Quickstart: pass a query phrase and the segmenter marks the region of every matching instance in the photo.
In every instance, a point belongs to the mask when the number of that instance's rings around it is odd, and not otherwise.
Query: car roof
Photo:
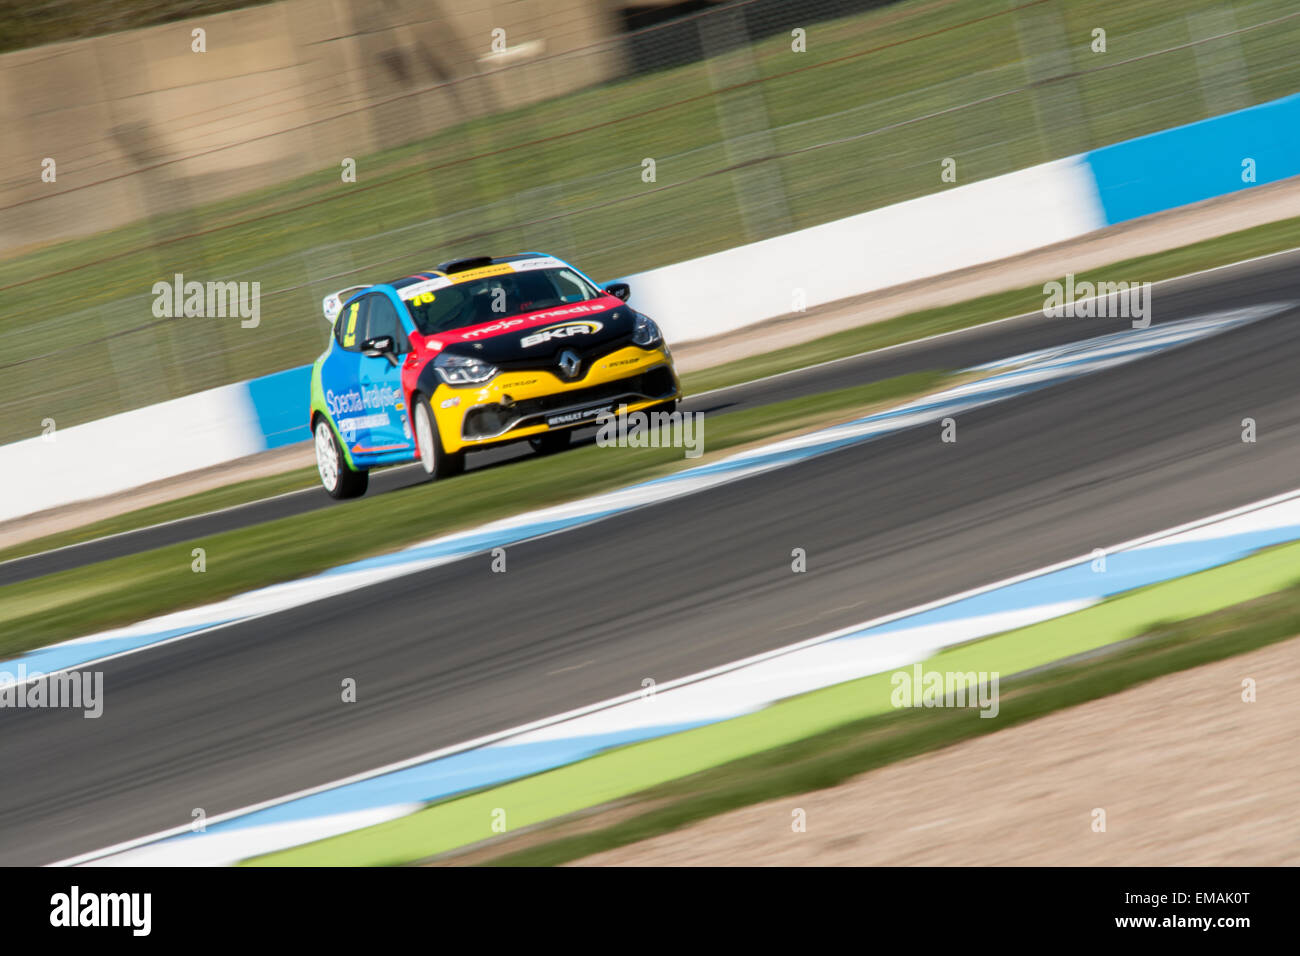
[[[405,276],[391,281],[353,287],[350,294],[339,304],[344,305],[361,295],[386,288],[396,291],[408,286],[434,278],[480,266],[549,257],[546,253],[534,252],[525,252],[504,256],[493,257],[485,256],[464,257],[440,263],[432,270]]]
[[[406,276],[384,284],[390,286],[395,290],[436,277],[483,266],[519,261],[536,258],[546,258],[545,254],[537,252],[526,252],[511,255],[494,257],[486,256],[464,257],[440,263],[432,270]]]

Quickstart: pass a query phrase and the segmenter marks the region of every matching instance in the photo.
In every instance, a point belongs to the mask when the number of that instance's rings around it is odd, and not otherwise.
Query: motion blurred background
[[[48,415],[64,426],[312,361],[325,343],[320,297],[342,286],[400,276],[453,256],[541,249],[568,258],[602,281],[941,190],[940,163],[954,157],[963,184],[1279,97],[1300,88],[1293,1],[979,0],[751,0],[624,5],[614,0],[290,0],[252,5],[233,0],[39,0],[0,7],[0,289],[5,306],[0,338],[0,444],[31,436]],[[151,287],[179,272],[188,280],[261,282],[261,325],[250,330],[231,320],[172,321],[153,317]],[[356,182],[344,182],[344,161],[355,160]],[[55,181],[41,178],[46,159],[54,159]]]

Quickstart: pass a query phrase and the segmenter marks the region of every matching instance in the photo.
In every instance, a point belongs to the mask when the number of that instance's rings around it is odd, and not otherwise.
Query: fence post
[[[730,175],[747,241],[754,241],[789,231],[792,227],[783,178],[777,160],[771,158],[777,151],[760,84],[754,84],[728,89],[758,79],[759,75],[742,9],[725,8],[701,17],[699,21],[701,44],[705,56],[722,143],[729,166],[735,166]]]

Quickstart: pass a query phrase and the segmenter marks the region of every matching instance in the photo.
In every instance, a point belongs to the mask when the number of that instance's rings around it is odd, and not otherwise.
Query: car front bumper
[[[467,388],[439,384],[430,401],[445,450],[450,453],[507,443],[558,430],[590,424],[603,412],[615,413],[623,405],[629,413],[681,398],[680,386],[669,353],[663,348],[648,350],[631,345],[603,357],[580,379],[568,381],[546,370],[504,371],[484,386]]]

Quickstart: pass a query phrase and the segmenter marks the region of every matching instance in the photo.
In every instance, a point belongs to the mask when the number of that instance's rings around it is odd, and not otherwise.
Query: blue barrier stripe
[[[267,450],[310,439],[311,435],[308,420],[311,370],[312,366],[306,365],[248,381],[245,385],[257,415],[261,436]]]
[[[1295,176],[1300,174],[1300,93],[1270,102],[1108,146],[1083,155],[1093,174],[1107,223],[1113,224]],[[1243,162],[1253,160],[1254,182],[1243,180]]]

